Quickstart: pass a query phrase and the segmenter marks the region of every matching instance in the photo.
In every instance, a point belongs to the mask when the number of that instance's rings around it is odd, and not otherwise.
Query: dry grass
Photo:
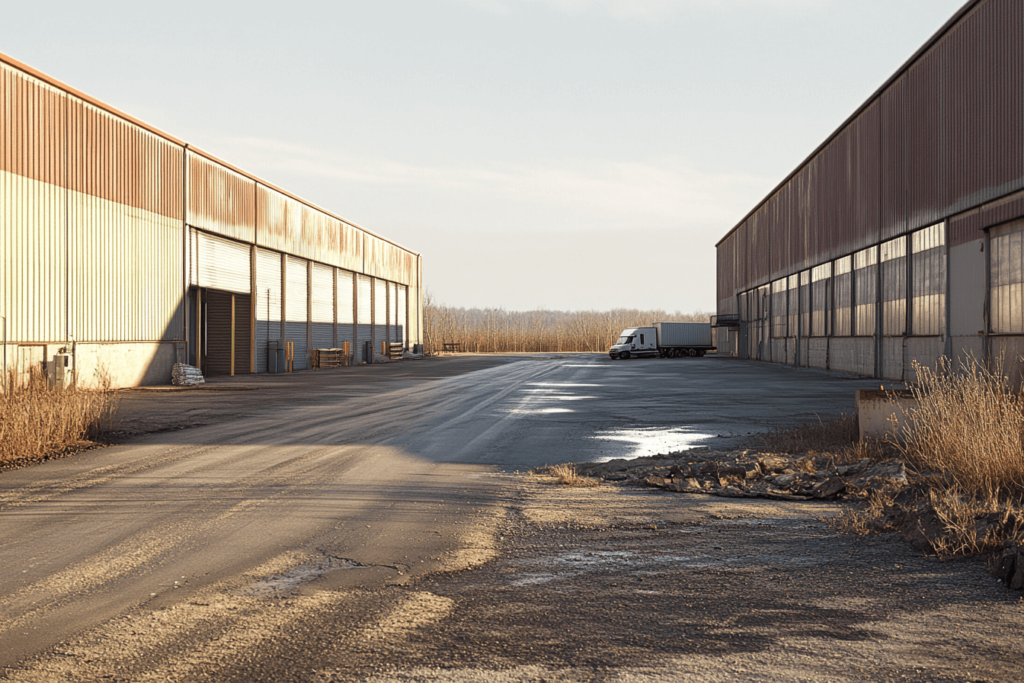
[[[875,441],[859,442],[858,437],[858,428],[857,419],[844,415],[834,418],[823,420],[819,417],[817,421],[794,427],[783,428],[779,427],[754,437],[755,445],[759,451],[770,453],[801,454],[815,455],[823,454],[828,456],[837,463],[852,463],[865,459],[880,460],[892,456],[892,448],[887,444]]]
[[[98,382],[99,389],[89,390],[73,388],[61,389],[49,384],[45,375],[33,371],[26,382],[13,373],[8,374],[5,392],[0,393],[0,467],[9,467],[50,458],[79,449],[81,442],[98,436],[113,425],[118,400],[105,373],[99,373]]]
[[[539,474],[544,474],[553,477],[558,484],[573,487],[596,487],[600,484],[596,479],[579,474],[574,464],[569,463],[555,465],[538,468],[535,472]]]
[[[941,359],[935,369],[914,365],[919,382],[911,388],[919,407],[909,410],[907,419],[897,430],[896,446],[908,461],[920,469],[940,471],[950,476],[962,491],[983,500],[997,500],[1003,497],[1020,498],[1024,495],[1024,397],[1010,389],[1008,377],[981,366],[973,357],[956,372],[946,358]]]

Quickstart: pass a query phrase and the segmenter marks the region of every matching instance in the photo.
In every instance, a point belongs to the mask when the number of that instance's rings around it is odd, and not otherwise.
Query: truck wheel
[[[620,359],[625,360],[630,358],[630,353],[627,351],[623,351],[625,352],[620,352],[619,357]]]
[[[689,349],[688,352],[690,357],[696,357],[697,355],[697,350],[695,349]]]
[[[699,350],[698,353],[698,357],[704,357],[705,355],[705,350]]]

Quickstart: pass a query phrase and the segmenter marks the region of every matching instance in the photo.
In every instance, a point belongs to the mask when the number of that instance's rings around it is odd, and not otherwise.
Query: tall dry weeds
[[[118,399],[105,372],[98,373],[97,389],[61,388],[51,385],[43,373],[33,370],[25,380],[12,372],[7,376],[6,389],[0,395],[0,467],[47,459],[75,449],[82,441],[99,436],[104,431],[112,428],[116,414]]]
[[[895,446],[907,460],[920,469],[940,471],[948,475],[963,492],[985,499],[997,499],[1004,496],[1019,498],[1024,494],[1024,397],[1011,389],[1009,379],[998,371],[992,372],[971,357],[956,370],[947,358],[941,358],[934,369],[914,364],[918,382],[910,388],[919,405],[907,411],[907,418],[896,430]]]

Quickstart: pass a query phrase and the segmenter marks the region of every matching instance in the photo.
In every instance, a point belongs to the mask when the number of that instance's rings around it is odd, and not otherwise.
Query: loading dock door
[[[204,374],[211,376],[245,374],[250,372],[250,294],[237,294],[214,290],[203,290],[205,319],[203,332],[204,342]]]

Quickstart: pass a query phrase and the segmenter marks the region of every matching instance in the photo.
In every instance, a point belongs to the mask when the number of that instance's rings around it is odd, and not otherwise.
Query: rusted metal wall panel
[[[262,185],[257,185],[257,214],[256,242],[258,246],[294,255],[304,256],[313,250],[302,248],[302,204],[277,191]]]
[[[736,238],[734,234],[722,243],[716,250],[716,273],[717,313],[722,314],[737,313],[736,299],[737,289],[737,277],[735,259],[735,252]]]
[[[364,234],[364,253],[365,273],[371,275],[404,284],[413,283],[416,264],[416,259],[415,255],[372,235]]]
[[[940,220],[942,207],[946,204],[946,186],[943,175],[944,150],[940,142],[942,103],[941,55],[938,47],[927,53],[909,69],[906,77],[907,91],[907,122],[906,137],[908,204],[908,231]]]
[[[14,342],[66,341],[66,193],[64,189],[66,165],[66,102],[63,94],[42,82],[0,65],[0,168],[0,316],[7,318],[7,340]]]
[[[882,95],[879,102],[881,123],[880,180],[881,219],[880,234],[882,239],[888,239],[904,233],[906,229],[907,201],[907,93],[906,76],[896,80]]]
[[[942,215],[959,212],[1024,187],[1024,58],[1024,6],[1011,0],[990,0],[960,22],[938,48],[942,62],[942,84],[941,148],[944,156],[945,198]]]
[[[187,223],[197,228],[248,243],[254,243],[256,236],[256,182],[198,154],[188,152],[188,210]]]
[[[77,98],[69,96],[68,145],[68,186],[72,191],[178,220],[183,219],[183,148],[137,126]]]

